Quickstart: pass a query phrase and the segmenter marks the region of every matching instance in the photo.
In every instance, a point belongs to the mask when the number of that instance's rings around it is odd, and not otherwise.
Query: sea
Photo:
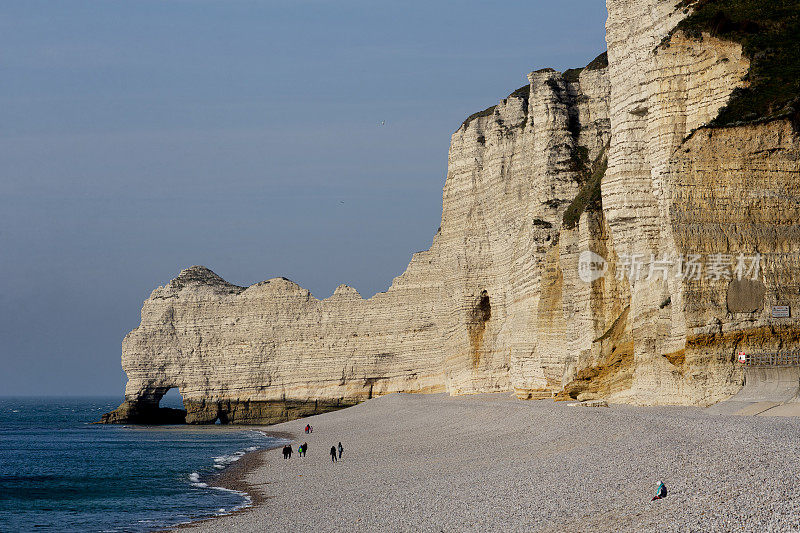
[[[281,446],[285,442],[256,429],[216,425],[208,426],[126,426],[93,424],[104,413],[116,408],[121,398],[0,398],[0,531],[117,532],[144,532],[162,529],[191,521],[230,513],[251,503],[248,494],[214,486],[215,475],[250,451]],[[162,399],[162,406],[181,407],[167,404]]]

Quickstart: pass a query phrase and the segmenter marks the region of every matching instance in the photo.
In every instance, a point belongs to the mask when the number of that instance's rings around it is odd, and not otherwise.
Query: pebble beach
[[[729,416],[716,416],[696,407],[570,407],[561,401],[520,401],[505,393],[464,396],[395,394],[370,400],[354,407],[269,427],[293,435],[295,454],[285,461],[279,448],[255,453],[239,473],[239,484],[252,494],[254,505],[244,511],[181,528],[199,531],[778,531],[800,531],[800,418]],[[659,480],[663,480],[670,494],[663,500],[651,501]],[[341,441],[345,450],[341,460],[333,464],[328,450]],[[295,449],[303,442],[308,442],[308,456],[300,458]],[[314,426],[313,434],[303,434],[308,423]]]

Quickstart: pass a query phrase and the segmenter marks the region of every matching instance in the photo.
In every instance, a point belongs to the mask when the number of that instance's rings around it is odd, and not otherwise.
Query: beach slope
[[[579,408],[549,401],[521,402],[504,393],[466,396],[392,394],[349,408],[271,427],[295,434],[294,447],[308,441],[308,457],[283,460],[280,450],[267,450],[246,477],[247,484],[261,496],[249,511],[192,525],[189,529],[208,531],[615,531],[731,531],[797,530],[800,519],[800,494],[795,487],[800,471],[800,418],[713,416],[696,407],[641,407]],[[659,479],[670,489],[667,499],[651,502]],[[341,441],[345,450],[341,461],[333,464],[328,451]],[[307,422],[315,427],[312,435],[302,433]]]

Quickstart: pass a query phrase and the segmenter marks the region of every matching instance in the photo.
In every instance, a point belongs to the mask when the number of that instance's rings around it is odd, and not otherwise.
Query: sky
[[[0,3],[0,218],[0,395],[121,395],[126,381],[120,362],[121,340],[139,321],[141,305],[155,287],[166,284],[184,268],[200,263],[231,282],[242,286],[285,275],[321,298],[329,297],[337,285],[347,282],[366,298],[386,289],[405,268],[413,253],[428,248],[439,225],[450,135],[470,113],[489,107],[525,83],[527,72],[548,66],[561,70],[584,65],[604,50],[605,5],[599,0],[474,2],[318,0],[266,1],[244,0],[29,0]]]

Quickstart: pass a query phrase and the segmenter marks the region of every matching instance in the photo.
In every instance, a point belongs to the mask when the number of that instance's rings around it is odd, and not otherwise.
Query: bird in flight
[[[379,122],[379,126],[384,126],[386,122],[387,121],[383,120]]]

